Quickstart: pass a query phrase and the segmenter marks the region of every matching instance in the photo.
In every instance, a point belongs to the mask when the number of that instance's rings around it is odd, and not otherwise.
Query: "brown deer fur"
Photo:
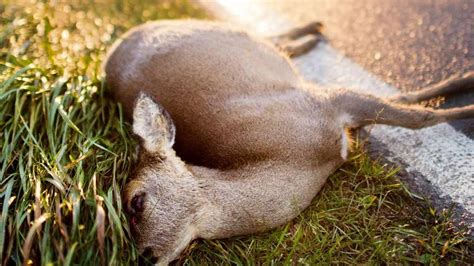
[[[139,249],[158,259],[158,263],[165,264],[175,259],[192,240],[198,238],[222,238],[265,231],[288,222],[307,207],[326,181],[327,177],[345,161],[349,145],[345,129],[376,123],[412,128],[421,128],[449,120],[474,117],[474,105],[446,110],[438,110],[398,104],[394,101],[412,102],[463,88],[474,83],[473,73],[447,81],[439,86],[385,100],[343,89],[329,90],[305,81],[297,72],[285,52],[295,55],[301,54],[317,42],[320,24],[313,23],[273,39],[279,48],[269,41],[260,39],[239,29],[213,22],[187,20],[152,22],[132,29],[114,46],[106,64],[106,78],[115,99],[122,104],[127,115],[133,119],[133,130],[142,143],[136,169],[124,191],[124,201],[133,219],[132,227]],[[297,42],[297,38],[311,36],[303,42]]]

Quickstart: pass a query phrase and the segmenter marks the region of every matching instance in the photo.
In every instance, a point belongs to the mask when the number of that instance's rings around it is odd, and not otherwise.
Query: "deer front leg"
[[[312,22],[302,26],[292,29],[285,33],[270,38],[274,45],[280,48],[280,49],[291,57],[298,56],[308,51],[316,45],[321,38],[320,37],[322,26],[321,22]]]
[[[440,123],[452,120],[474,118],[474,105],[471,105],[459,108],[454,108],[443,110],[437,110],[416,106],[408,106],[395,103],[370,95],[361,94],[348,90],[338,90],[331,95],[332,103],[342,114],[348,115],[352,118],[345,122],[347,127],[353,127],[355,128],[371,124],[383,124],[416,129],[427,127]]]
[[[292,40],[287,42],[285,42],[279,45],[279,48],[289,56],[291,57],[295,57],[303,54],[307,52],[313,48],[319,41],[320,39],[318,36],[314,35],[308,35],[306,36],[296,40]]]
[[[276,40],[276,42],[284,40],[294,40],[298,38],[300,38],[306,35],[312,34],[314,35],[321,34],[321,29],[322,31],[323,26],[321,22],[314,21],[298,27],[296,27],[282,34],[275,36],[271,38],[275,43]]]

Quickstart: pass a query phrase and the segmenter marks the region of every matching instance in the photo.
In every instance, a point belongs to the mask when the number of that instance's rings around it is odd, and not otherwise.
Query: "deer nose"
[[[144,205],[145,193],[139,193],[135,195],[134,195],[131,201],[130,200],[129,214],[133,216],[138,214],[142,212],[144,208]]]

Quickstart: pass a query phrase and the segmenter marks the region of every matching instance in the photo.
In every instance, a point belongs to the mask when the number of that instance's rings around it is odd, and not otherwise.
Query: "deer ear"
[[[163,152],[167,149],[169,149],[173,146],[175,138],[175,126],[170,116],[162,106],[154,101],[153,99],[141,92],[135,103],[133,114],[133,132],[141,138],[143,147],[150,153],[159,153]]]

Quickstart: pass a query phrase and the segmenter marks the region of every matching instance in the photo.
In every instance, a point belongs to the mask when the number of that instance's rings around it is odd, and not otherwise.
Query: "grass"
[[[104,1],[36,2],[2,1],[0,5],[0,232],[0,264],[87,264],[136,264],[137,254],[120,199],[121,189],[133,164],[135,144],[128,124],[123,120],[121,108],[106,97],[107,91],[100,68],[107,49],[117,37],[127,29],[144,21],[164,18],[205,17],[204,13],[186,0],[158,1],[149,0],[136,2],[105,0]],[[178,263],[191,264],[257,264],[396,263],[445,264],[472,263],[472,242],[466,238],[464,231],[453,231],[449,212],[436,213],[425,201],[414,200],[410,193],[396,178],[396,170],[369,159],[359,144],[348,162],[328,179],[328,183],[306,211],[287,225],[262,235],[215,241],[196,241],[181,256]]]

